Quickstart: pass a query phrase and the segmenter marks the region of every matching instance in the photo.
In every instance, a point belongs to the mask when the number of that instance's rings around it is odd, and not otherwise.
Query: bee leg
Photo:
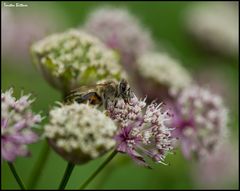
[[[90,99],[90,103],[95,105],[98,104],[98,105],[102,104],[102,100],[100,96],[95,92],[92,92],[92,95]]]
[[[108,107],[108,101],[106,99],[104,102],[104,108],[107,109]]]
[[[117,104],[117,100],[116,98],[114,105],[115,108]]]
[[[105,91],[103,94],[102,100],[103,100],[102,104],[104,105],[104,109],[107,109],[107,105],[108,107]]]
[[[96,106],[99,108],[104,104],[102,102],[98,104],[100,105]]]

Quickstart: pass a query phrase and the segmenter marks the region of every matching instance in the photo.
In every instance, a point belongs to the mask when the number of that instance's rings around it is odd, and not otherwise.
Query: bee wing
[[[82,86],[72,90],[70,92],[65,98],[65,100],[70,100],[77,97],[81,97],[82,94],[85,93],[92,91],[90,90],[94,91],[96,89],[97,85],[90,85],[86,86]]]
[[[70,93],[70,95],[75,93],[78,92],[84,92],[90,89],[93,89],[95,87],[93,86],[82,86],[77,88],[76,88],[70,91],[69,95]]]
[[[82,86],[77,88],[70,91],[70,94],[78,92],[83,92],[93,89],[95,89],[100,86],[105,86],[111,83],[112,82],[105,82],[107,83],[103,83],[88,85]]]

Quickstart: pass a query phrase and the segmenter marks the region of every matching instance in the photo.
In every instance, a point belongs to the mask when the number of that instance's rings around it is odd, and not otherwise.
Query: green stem
[[[28,188],[32,188],[31,189],[35,188],[36,185],[43,170],[47,160],[50,152],[50,148],[48,144],[46,143],[48,142],[45,142],[42,149],[39,157],[31,173],[30,179],[29,181]]]
[[[59,190],[64,190],[65,186],[66,186],[68,181],[70,177],[72,172],[75,165],[70,162],[69,162],[66,169],[63,177],[59,187]]]
[[[99,173],[100,173],[103,168],[111,161],[118,152],[115,150],[114,150],[107,158],[94,172],[83,184],[80,188],[80,190],[85,188],[98,174]]]
[[[14,166],[13,163],[9,162],[8,163],[9,167],[17,182],[19,186],[22,190],[26,190],[24,185],[22,181],[18,175]]]

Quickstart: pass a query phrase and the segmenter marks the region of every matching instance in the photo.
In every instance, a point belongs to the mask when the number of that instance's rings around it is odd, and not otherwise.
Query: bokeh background
[[[202,48],[190,37],[185,28],[184,23],[184,17],[186,10],[195,2],[25,2],[29,6],[25,8],[9,8],[2,6],[2,26],[1,87],[3,91],[13,86],[18,96],[23,89],[25,93],[32,92],[37,99],[33,106],[35,112],[41,111],[45,116],[49,109],[57,100],[61,100],[60,93],[51,87],[43,78],[31,62],[29,47],[34,41],[55,32],[62,31],[71,28],[79,27],[84,21],[89,13],[92,9],[106,5],[129,9],[132,13],[141,20],[143,24],[149,28],[157,45],[164,47],[173,55],[178,58],[186,69],[193,73],[194,77],[203,76],[213,83],[218,82],[226,104],[230,109],[230,122],[229,126],[231,133],[230,137],[234,153],[231,162],[227,161],[223,164],[227,166],[234,162],[234,166],[232,178],[226,177],[226,181],[218,181],[213,185],[209,186],[203,182],[201,184],[197,179],[199,171],[193,168],[196,164],[192,161],[186,161],[179,150],[176,150],[176,154],[167,156],[167,161],[171,164],[170,166],[158,165],[154,165],[154,169],[150,170],[137,166],[129,157],[119,154],[88,187],[97,189],[104,188],[108,189],[112,188],[121,189],[167,189],[214,188],[238,188],[239,184],[238,179],[238,126],[239,122],[238,115],[238,77],[239,73],[238,68],[238,56],[226,56],[210,53]],[[49,158],[40,178],[36,188],[51,189],[57,188],[63,175],[67,163],[51,149]],[[32,154],[31,158],[18,158],[15,163],[17,169],[24,182],[28,182],[31,171],[39,156],[41,149],[46,142],[42,141],[30,146]],[[106,155],[98,159],[90,162],[85,165],[75,167],[74,171],[66,188],[77,189],[106,156]],[[5,161],[1,162],[1,189],[19,189]],[[225,174],[219,167],[217,174]]]

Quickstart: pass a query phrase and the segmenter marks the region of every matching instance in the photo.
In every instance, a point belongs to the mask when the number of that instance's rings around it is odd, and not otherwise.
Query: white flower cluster
[[[178,112],[180,113],[182,120],[188,120],[192,121],[192,125],[183,127],[182,132],[183,140],[185,140],[189,143],[190,151],[195,151],[198,156],[206,157],[208,153],[214,152],[221,143],[228,135],[228,127],[227,129],[228,121],[228,110],[226,109],[220,96],[214,94],[210,92],[206,89],[196,86],[192,86],[183,90],[180,94],[177,94],[177,100]]]
[[[102,155],[108,151],[115,146],[114,136],[116,132],[117,128],[112,120],[103,114],[103,113],[87,104],[80,104],[74,103],[70,105],[63,105],[60,107],[56,107],[50,111],[50,118],[49,123],[44,128],[45,131],[44,134],[49,140],[49,142],[55,150],[57,152],[64,158],[69,161],[75,164],[81,164],[93,159]]]
[[[164,53],[155,53],[151,52],[153,53],[148,53],[141,55],[137,61],[138,67],[138,68],[140,76],[148,79],[152,80],[160,86],[166,86],[169,92],[174,91],[178,91],[178,90],[187,86],[191,83],[192,79],[188,72],[178,63],[178,61],[172,58],[168,55]]]
[[[238,54],[239,46],[239,32],[238,27],[239,29],[238,20],[238,7],[237,3],[235,4],[228,2],[211,2],[205,3],[197,4],[189,8],[189,10],[186,14],[186,25],[189,32],[197,39],[201,42],[203,46],[219,52],[225,55],[229,55],[233,56]]]
[[[47,78],[52,85],[57,88],[61,90],[67,91],[80,85],[93,84],[100,80],[109,78],[118,80],[124,76],[123,72],[118,62],[119,59],[115,53],[109,49],[102,43],[98,39],[83,32],[72,29],[66,32],[51,35],[40,41],[35,43],[32,47],[33,58],[38,67],[42,69],[43,73]]]
[[[104,42],[108,46],[117,50],[120,54],[123,62],[126,66],[130,67],[135,61],[136,57],[147,51],[153,49],[154,45],[150,32],[144,27],[142,25],[137,18],[136,18],[126,10],[112,7],[101,8],[96,10],[91,13],[85,23],[83,29],[92,34],[96,36]]]

